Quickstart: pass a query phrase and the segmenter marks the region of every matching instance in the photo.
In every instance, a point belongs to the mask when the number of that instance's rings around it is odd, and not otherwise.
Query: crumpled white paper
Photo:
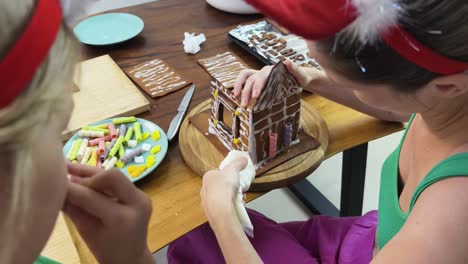
[[[201,50],[200,45],[207,40],[204,34],[202,33],[195,37],[195,33],[191,33],[185,32],[184,35],[184,42],[183,40],[184,47],[184,51],[189,54],[195,54],[199,52]]]
[[[239,189],[235,201],[235,207],[237,215],[245,233],[250,237],[253,238],[253,226],[249,217],[246,210],[243,198],[243,193],[249,189],[251,184],[255,178],[256,173],[255,168],[251,159],[248,153],[240,151],[234,150],[229,152],[229,153],[226,157],[221,163],[219,167],[221,170],[230,164],[230,163],[239,158],[246,158],[248,161],[246,168],[239,173],[239,180],[240,184]]]

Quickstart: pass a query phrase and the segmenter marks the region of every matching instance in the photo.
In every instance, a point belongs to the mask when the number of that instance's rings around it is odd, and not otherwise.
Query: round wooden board
[[[316,110],[302,100],[301,121],[301,125],[305,132],[315,137],[321,144],[319,148],[302,154],[285,162],[256,178],[250,188],[250,191],[266,191],[287,186],[296,182],[310,175],[320,164],[323,160],[328,146],[329,137],[327,125]],[[180,128],[179,139],[180,150],[185,161],[197,174],[203,175],[208,171],[219,166],[224,157],[210,141],[198,130],[189,122],[189,118],[209,108],[211,100],[206,100],[195,108],[188,114]]]

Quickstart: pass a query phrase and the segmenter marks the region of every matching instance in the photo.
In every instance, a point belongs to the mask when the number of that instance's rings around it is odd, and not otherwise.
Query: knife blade
[[[174,118],[172,120],[166,134],[167,134],[168,139],[170,142],[175,138],[185,115],[186,111],[188,108],[195,89],[195,84],[192,84],[192,85],[188,90],[184,96],[178,108],[178,112]]]

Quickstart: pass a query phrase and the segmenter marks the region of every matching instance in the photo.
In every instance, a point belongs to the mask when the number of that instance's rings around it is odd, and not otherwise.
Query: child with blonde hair
[[[237,219],[233,201],[238,188],[238,172],[245,167],[245,160],[238,160],[225,169],[209,171],[203,178],[202,203],[209,222],[173,243],[169,249],[169,263],[343,263],[355,264],[368,263],[468,263],[468,129],[468,5],[464,0],[248,0],[252,5],[286,29],[307,39],[310,55],[315,58],[325,71],[301,67],[287,60],[286,66],[305,89],[378,118],[409,123],[399,146],[387,159],[382,169],[378,212],[372,211],[360,217],[338,218],[314,216],[308,221],[279,224],[252,210],[250,216],[254,226],[254,239],[248,239]],[[245,107],[252,98],[258,98],[272,67],[268,66],[259,71],[247,70],[240,74],[235,85],[234,94],[242,98],[242,103]]]
[[[78,59],[75,41],[63,20],[64,11],[59,0],[17,0],[13,1],[0,1],[0,176],[0,263],[30,264],[36,261],[43,263],[48,261],[38,257],[52,231],[59,211],[63,209],[75,224],[85,241],[100,263],[155,263],[146,243],[147,227],[151,211],[151,203],[143,193],[132,185],[119,170],[108,171],[66,163],[63,157],[61,135],[67,124],[73,107],[71,93],[73,68]]]

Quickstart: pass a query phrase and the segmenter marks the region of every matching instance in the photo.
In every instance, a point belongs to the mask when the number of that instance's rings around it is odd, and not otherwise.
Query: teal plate
[[[156,163],[151,167],[145,170],[140,176],[136,178],[132,178],[127,171],[128,166],[133,165],[143,165],[145,164],[137,164],[133,161],[125,165],[121,170],[129,179],[130,181],[135,182],[145,177],[155,170],[160,164],[164,158],[167,152],[168,146],[168,142],[167,137],[165,133],[160,127],[153,123],[149,121],[143,119],[137,118],[137,122],[141,124],[142,133],[146,132],[150,132],[150,137],[143,141],[138,143],[137,147],[141,147],[143,143],[148,143],[153,147],[157,145],[161,146],[161,151],[155,154]],[[64,156],[68,153],[73,141],[80,138],[77,133],[68,140],[63,149]],[[160,132],[160,138],[156,142],[152,140],[151,133],[157,130]],[[95,126],[112,122],[112,119],[107,119],[92,124],[89,126]],[[144,157],[145,161],[148,156],[153,154],[149,152],[144,152],[142,156]],[[128,123],[127,126],[128,127],[134,124],[132,123]],[[120,125],[116,125],[117,129]]]
[[[134,15],[123,13],[109,13],[91,17],[82,21],[74,28],[74,32],[78,39],[83,43],[91,45],[108,45],[120,43],[125,41],[131,39],[141,33],[144,27],[144,22],[138,17]]]

